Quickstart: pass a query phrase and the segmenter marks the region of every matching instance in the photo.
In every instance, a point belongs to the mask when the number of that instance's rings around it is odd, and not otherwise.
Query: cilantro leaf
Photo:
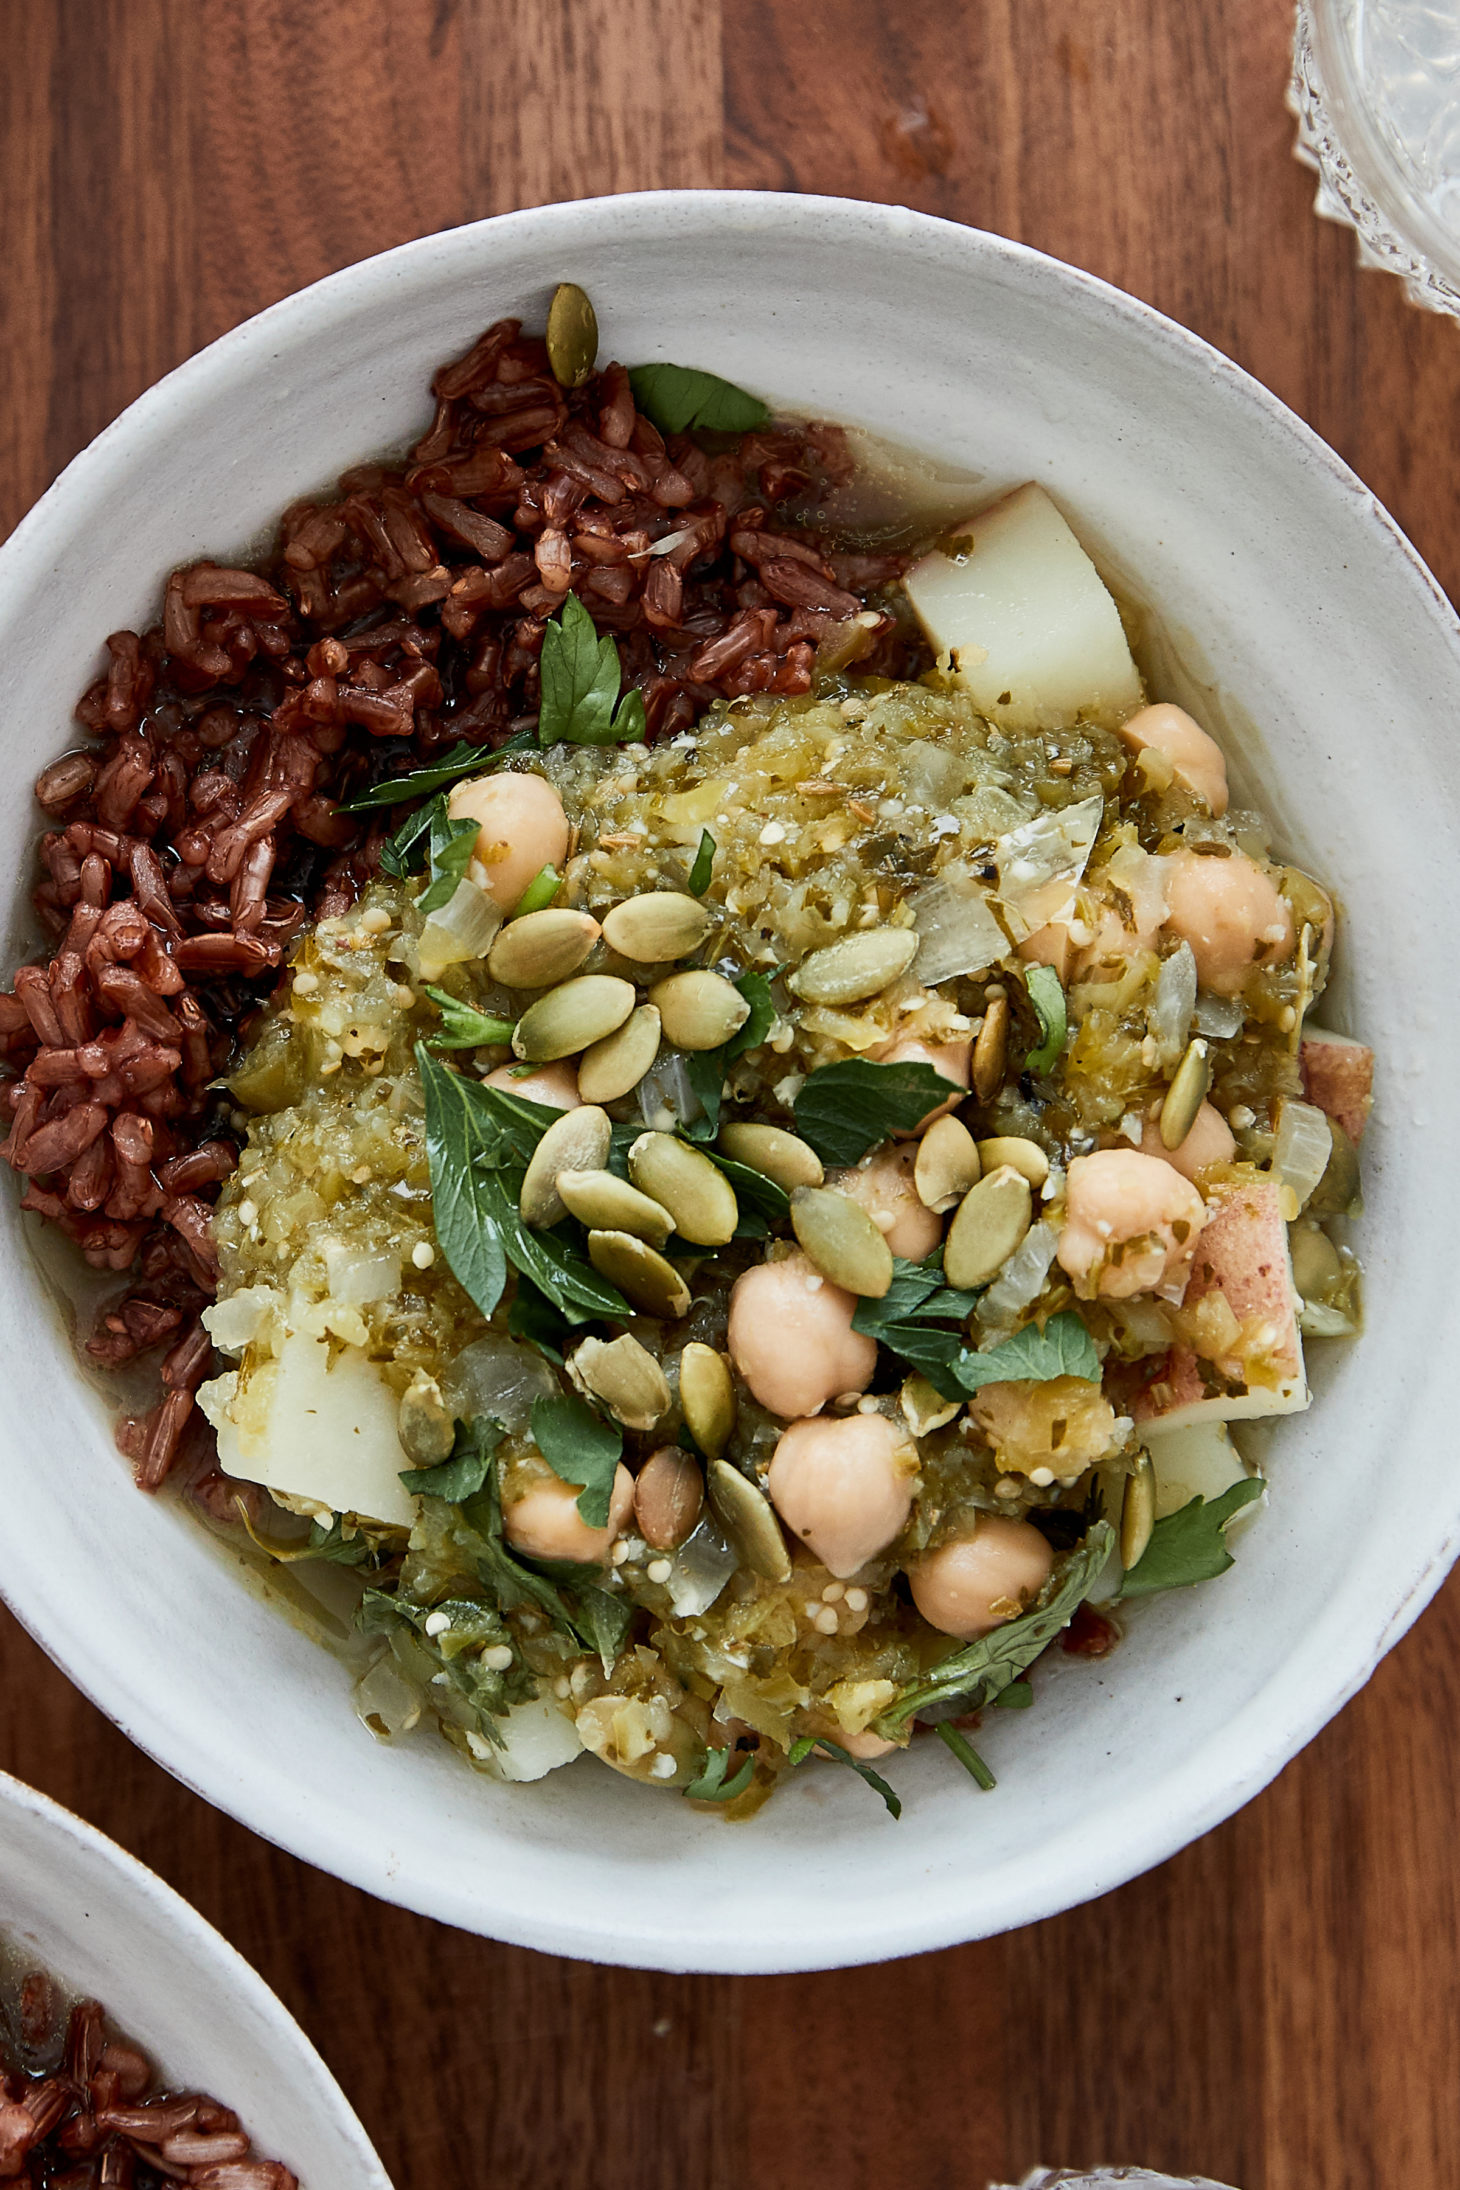
[[[1064,991],[1058,975],[1053,968],[1045,965],[1030,965],[1025,973],[1026,988],[1038,1019],[1041,1037],[1038,1047],[1026,1056],[1025,1070],[1037,1075],[1049,1074],[1062,1055],[1067,1029],[1067,1017]]]
[[[452,1452],[445,1461],[429,1468],[401,1471],[401,1481],[412,1493],[440,1498],[458,1504],[480,1492],[492,1463],[492,1458],[506,1431],[491,1419],[482,1418],[470,1423],[457,1421]]]
[[[878,1063],[858,1058],[819,1067],[808,1075],[793,1103],[797,1130],[827,1165],[846,1166],[857,1163],[865,1153],[898,1132],[912,1132],[931,1111],[952,1096],[961,1100],[968,1091],[947,1080],[926,1063]]]
[[[610,1496],[623,1445],[622,1432],[593,1413],[581,1399],[567,1393],[535,1399],[532,1409],[532,1431],[539,1450],[562,1481],[583,1487],[576,1506],[583,1520],[591,1528],[604,1528],[609,1518]]]
[[[558,619],[546,624],[540,660],[541,702],[537,735],[541,746],[564,742],[586,745],[640,741],[647,734],[643,697],[634,689],[619,702],[622,673],[618,650],[611,636],[599,637],[591,616],[575,595],[566,594]]]
[[[798,1766],[814,1751],[821,1752],[831,1759],[851,1769],[879,1794],[886,1808],[894,1820],[900,1820],[901,1806],[899,1797],[886,1781],[866,1762],[855,1757],[837,1743],[820,1736],[804,1736],[795,1741],[789,1753],[790,1765]]]
[[[682,1791],[685,1798],[700,1801],[730,1802],[747,1789],[754,1775],[754,1757],[748,1753],[738,1769],[727,1778],[729,1766],[736,1753],[733,1747],[708,1748],[704,1767],[698,1776],[687,1784]]]
[[[450,817],[444,800],[438,800],[432,808],[429,826],[429,885],[417,901],[417,911],[427,914],[446,906],[465,877],[481,827],[475,818],[467,817],[453,821]]]
[[[440,1007],[443,1032],[432,1040],[431,1047],[440,1050],[470,1049],[490,1044],[500,1044],[509,1040],[515,1023],[479,1011],[437,987],[425,984],[425,994]]]
[[[1114,1544],[1114,1531],[1108,1522],[1098,1521],[1091,1526],[1083,1543],[1061,1562],[1032,1609],[942,1659],[925,1678],[910,1684],[874,1723],[874,1730],[893,1740],[922,1709],[958,1698],[967,1710],[993,1701],[1024,1672],[1071,1619],[1106,1564]]]
[[[630,368],[629,379],[637,408],[663,432],[669,434],[697,429],[725,433],[742,433],[764,423],[770,415],[767,404],[713,373],[665,362]]]
[[[997,1782],[992,1770],[959,1730],[950,1721],[940,1721],[934,1727],[934,1732],[983,1791],[993,1791]]]
[[[435,1232],[449,1267],[482,1314],[490,1319],[505,1287],[507,1263],[502,1241],[488,1208],[486,1190],[493,1175],[487,1168],[501,1134],[490,1106],[481,1101],[485,1091],[436,1059],[418,1042],[415,1053],[425,1100],[425,1129]]]
[[[488,773],[512,754],[530,749],[535,742],[529,732],[517,732],[492,752],[484,752],[482,746],[461,742],[435,762],[401,776],[377,784],[350,801],[342,803],[337,810],[350,815],[411,802],[461,778]]]
[[[1258,1477],[1237,1482],[1210,1502],[1199,1496],[1156,1522],[1142,1557],[1125,1575],[1118,1594],[1123,1600],[1215,1578],[1236,1563],[1225,1542],[1226,1526],[1242,1508],[1262,1496],[1266,1485]]]
[[[689,893],[696,897],[703,897],[711,882],[716,842],[708,830],[703,830],[696,855],[688,876],[686,886]]]
[[[955,1373],[966,1392],[975,1392],[989,1384],[1018,1380],[1047,1381],[1066,1375],[1098,1383],[1101,1378],[1101,1362],[1091,1334],[1077,1312],[1066,1311],[1049,1318],[1042,1332],[1032,1323],[992,1349],[982,1352],[964,1351],[957,1360]]]

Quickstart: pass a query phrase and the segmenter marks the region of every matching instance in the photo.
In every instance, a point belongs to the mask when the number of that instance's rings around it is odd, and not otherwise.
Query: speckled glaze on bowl
[[[1357,1688],[1437,1587],[1457,1548],[1460,1505],[1448,1371],[1458,1349],[1449,1219],[1432,1152],[1459,1145],[1451,935],[1460,864],[1460,778],[1450,756],[1460,701],[1460,627],[1438,587],[1361,482],[1273,397],[1189,333],[1089,277],[1009,242],[893,208],[809,197],[675,192],[543,208],[427,239],[345,271],[248,322],[155,387],[75,461],[0,553],[0,706],[13,791],[1,818],[18,948],[34,823],[21,788],[70,739],[69,712],[111,629],[149,618],[171,565],[249,543],[292,498],[423,425],[429,372],[504,312],[539,321],[560,278],[592,291],[608,356],[702,363],[805,412],[843,418],[986,475],[989,489],[1035,477],[1159,617],[1180,661],[1173,685],[1242,746],[1287,850],[1338,886],[1348,915],[1342,988],[1324,1017],[1375,1042],[1381,1057],[1377,1116],[1366,1141],[1368,1333],[1357,1347],[1311,1347],[1317,1399],[1272,1442],[1273,1496],[1224,1580],[1144,1607],[1113,1659],[1058,1667],[1031,1714],[997,1718],[982,1740],[1001,1782],[988,1797],[924,1747],[893,1767],[906,1804],[899,1827],[849,1774],[809,1770],[748,1827],[726,1827],[584,1761],[526,1790],[483,1782],[431,1738],[377,1747],[351,1715],[345,1671],[231,1575],[184,1515],[135,1491],[34,1273],[11,1197],[0,1233],[8,1380],[0,1441],[0,1588],[56,1660],[134,1739],[212,1801],[314,1864],[447,1922],[563,1954],[666,1968],[759,1971],[832,1966],[929,1949],[1037,1919],[1118,1885],[1227,1816],[1271,1778]]]
[[[8,1775],[0,1774],[0,1932],[15,1949],[52,1973],[69,1993],[98,1998],[122,2033],[140,2043],[172,2087],[205,2091],[238,2113],[260,2156],[283,2160],[298,2175],[302,2190],[392,2190],[387,2176],[343,2094],[302,2030],[258,1975],[214,1929],[156,1875],[80,1819]]]

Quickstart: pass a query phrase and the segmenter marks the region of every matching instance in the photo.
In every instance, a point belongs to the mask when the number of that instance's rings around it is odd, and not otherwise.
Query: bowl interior
[[[1012,245],[891,208],[736,194],[679,194],[550,208],[433,238],[352,270],[254,320],[155,389],[75,463],[0,556],[4,730],[16,786],[69,741],[69,711],[111,629],[150,618],[170,566],[253,540],[288,501],[421,426],[430,371],[503,312],[539,322],[558,279],[580,280],[598,305],[606,356],[702,363],[805,412],[849,420],[1002,483],[1039,478],[1161,623],[1179,695],[1232,738],[1285,846],[1340,892],[1344,984],[1324,1014],[1377,1045],[1379,1109],[1366,1144],[1368,1332],[1357,1348],[1310,1348],[1316,1403],[1273,1442],[1271,1502],[1221,1583],[1147,1605],[1111,1661],[1057,1668],[1032,1713],[988,1725],[983,1741],[1001,1784],[984,1798],[937,1751],[899,1761],[900,1827],[848,1774],[809,1772],[748,1828],[726,1828],[583,1762],[531,1789],[480,1781],[430,1738],[377,1747],[350,1714],[344,1669],[228,1573],[214,1546],[164,1502],[139,1497],[111,1449],[104,1404],[79,1375],[8,1198],[0,1231],[0,1291],[12,1339],[0,1472],[9,1520],[0,1587],[61,1664],[142,1744],[214,1801],[311,1861],[443,1919],[558,1952],[671,1967],[761,1969],[821,1966],[928,1948],[1035,1918],[1120,1882],[1225,1815],[1272,1775],[1361,1681],[1425,1599],[1453,1554],[1459,1510],[1441,1365],[1457,1315],[1447,1286],[1448,1218],[1420,1149],[1454,1145],[1450,930],[1460,818],[1447,729],[1460,697],[1456,622],[1433,583],[1363,487],[1279,405],[1198,341],[1096,282]],[[11,963],[23,937],[34,815],[17,795],[0,816],[10,873]]]
[[[390,2190],[388,2179],[340,2090],[303,2033],[259,1977],[214,1930],[157,1877],[81,1821],[13,1779],[0,1774],[0,1930],[21,1954],[50,1971],[69,1993],[99,1998],[118,2028],[143,2046],[171,2086],[207,2092],[238,2112],[261,2155],[285,2160],[311,2190]]]

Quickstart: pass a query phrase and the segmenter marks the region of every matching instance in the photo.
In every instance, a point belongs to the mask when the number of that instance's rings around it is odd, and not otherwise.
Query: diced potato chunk
[[[1224,1422],[1209,1417],[1173,1427],[1158,1423],[1146,1424],[1141,1436],[1152,1461],[1155,1478],[1157,1518],[1162,1518],[1199,1496],[1211,1502],[1237,1482],[1247,1479],[1247,1471]]]
[[[411,1465],[398,1439],[396,1398],[375,1364],[356,1348],[337,1349],[332,1362],[327,1341],[295,1332],[285,1340],[277,1363],[258,1368],[222,1409],[208,1408],[218,1430],[220,1464],[227,1474],[261,1484],[288,1497],[397,1526],[411,1527],[417,1505],[400,1480],[400,1471]]]
[[[1299,1060],[1307,1099],[1335,1121],[1356,1145],[1361,1138],[1371,1111],[1374,1058],[1373,1049],[1351,1038],[1310,1025],[1303,1030]]]
[[[582,1753],[583,1745],[572,1718],[550,1698],[540,1698],[512,1707],[496,1724],[502,1742],[490,1759],[504,1780],[518,1783],[534,1781],[569,1763]]]
[[[1072,721],[1078,713],[1114,726],[1142,704],[1143,692],[1115,602],[1065,518],[1041,487],[1029,483],[953,530],[953,540],[970,542],[967,551],[951,555],[936,548],[906,575],[905,590],[935,649],[952,657],[955,673],[985,714],[1008,728],[1051,727]]]

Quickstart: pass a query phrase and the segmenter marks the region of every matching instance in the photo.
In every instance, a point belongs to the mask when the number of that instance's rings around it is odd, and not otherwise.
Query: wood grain
[[[12,525],[74,451],[157,376],[241,318],[353,258],[447,225],[560,196],[718,182],[892,199],[1024,239],[1119,283],[1195,328],[1293,403],[1385,500],[1453,593],[1460,588],[1460,542],[1451,514],[1460,430],[1460,332],[1407,307],[1395,283],[1357,270],[1350,236],[1315,221],[1282,104],[1290,16],[1270,0],[774,0],[0,0],[8,60],[0,76],[0,316],[8,383],[0,418],[0,525]],[[558,2190],[972,2189],[1043,2159],[1147,2161],[1260,2190],[1361,2190],[1400,2182],[1460,2190],[1453,2110],[1460,2069],[1456,1815],[1460,1808],[1460,1585],[1452,1584],[1342,1717],[1246,1812],[1156,1872],[1102,1901],[1010,1938],[872,1970],[786,1979],[678,1979],[574,1966],[468,1938],[373,1902],[259,1842],[187,1794],[121,1740],[8,1619],[0,1619],[0,1762],[87,1815],[169,1878],[241,1947],[307,2025],[358,2106],[401,2190],[550,2183]]]

